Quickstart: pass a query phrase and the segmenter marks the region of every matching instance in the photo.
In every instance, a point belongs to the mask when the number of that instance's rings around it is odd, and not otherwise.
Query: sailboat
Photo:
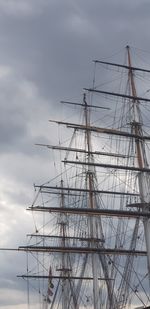
[[[36,192],[34,202],[28,209],[33,215],[38,217],[38,224],[34,224],[34,232],[28,235],[28,244],[18,249],[27,252],[27,272],[20,276],[27,280],[29,305],[33,291],[37,289],[39,308],[56,309],[117,309],[150,308],[150,191],[149,144],[150,140],[148,115],[150,100],[146,95],[140,95],[137,89],[136,76],[142,77],[150,73],[149,69],[143,69],[132,65],[131,50],[127,45],[126,50],[126,64],[98,60],[94,60],[94,75],[92,88],[85,88],[81,102],[62,101],[65,107],[74,108],[79,115],[80,121],[75,114],[73,121],[50,120],[52,126],[58,126],[60,130],[69,131],[71,135],[70,140],[60,141],[55,145],[39,144],[53,152],[57,167],[61,166],[58,174],[43,184],[35,185]],[[105,77],[103,70],[107,71],[110,79],[110,73],[115,73],[114,85],[116,90],[119,82],[119,90],[113,91],[108,89],[112,82],[104,83],[99,85],[96,70]],[[61,164],[57,165],[60,158]],[[107,89],[103,89],[106,84]],[[28,292],[32,289],[32,293]]]

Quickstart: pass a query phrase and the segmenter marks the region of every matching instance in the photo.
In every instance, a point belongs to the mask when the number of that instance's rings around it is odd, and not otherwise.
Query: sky
[[[26,242],[26,234],[32,231],[32,217],[25,209],[31,205],[34,195],[33,183],[42,183],[52,175],[50,165],[53,159],[49,153],[35,145],[35,143],[43,143],[48,144],[55,141],[55,134],[48,120],[52,118],[58,118],[61,112],[59,101],[64,99],[79,100],[82,95],[82,88],[91,85],[93,65],[92,60],[108,57],[121,50],[128,44],[145,51],[150,57],[150,36],[149,32],[150,24],[150,0],[128,0],[124,1],[116,0],[0,0],[0,210],[0,248],[16,248]],[[11,309],[27,309],[26,284],[15,276],[22,274],[25,269],[26,260],[23,253],[0,251],[0,308]]]

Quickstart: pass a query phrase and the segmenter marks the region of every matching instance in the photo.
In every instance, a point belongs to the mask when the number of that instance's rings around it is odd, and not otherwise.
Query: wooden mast
[[[93,283],[93,297],[94,309],[100,309],[101,307],[100,301],[99,298],[99,290],[98,275],[97,271],[98,267],[98,259],[97,254],[93,254],[91,257],[92,263]],[[93,180],[93,169],[94,168],[89,165],[88,164],[87,177],[89,193],[89,203],[88,207],[91,209],[95,209],[95,204],[93,191],[94,187]],[[91,152],[92,151],[91,146],[91,132],[88,130],[86,130],[86,139],[88,155],[88,163],[89,163],[93,162]],[[88,222],[89,222],[89,226],[90,238],[92,239],[95,237],[96,233],[96,229],[95,218],[90,216]],[[85,125],[87,129],[90,125],[90,116],[87,105],[86,99],[86,95],[84,93],[83,103],[84,101],[85,109]],[[90,244],[91,247],[94,247],[95,245],[94,241],[91,241]]]
[[[85,293],[85,300],[82,294],[84,287],[90,288],[90,303],[88,299],[88,309],[91,304],[93,309],[109,308],[114,309],[125,308],[129,300],[131,289],[134,294],[137,292],[132,284],[132,267],[134,268],[134,258],[138,256],[148,256],[148,268],[150,272],[150,195],[147,184],[149,180],[150,169],[147,163],[144,145],[145,140],[150,140],[150,136],[143,136],[139,105],[140,101],[146,102],[150,102],[147,98],[138,97],[136,90],[134,79],[134,71],[141,71],[150,72],[149,70],[142,70],[132,66],[129,46],[127,46],[128,64],[127,66],[101,61],[95,61],[103,64],[121,67],[128,70],[128,76],[129,94],[121,94],[100,90],[96,90],[94,87],[86,90],[112,96],[124,98],[125,104],[130,104],[131,128],[130,132],[117,129],[92,126],[90,116],[90,108],[103,108],[87,104],[86,96],[84,93],[83,104],[71,102],[62,102],[84,107],[84,124],[79,124],[60,121],[51,121],[71,128],[76,131],[81,130],[84,132],[85,140],[85,148],[72,147],[73,143],[68,147],[64,146],[40,145],[51,149],[84,154],[84,160],[67,160],[61,161],[67,164],[72,164],[84,168],[84,175],[86,175],[86,187],[82,185],[77,187],[71,181],[68,187],[64,185],[62,180],[58,187],[47,185],[36,186],[41,193],[52,194],[56,194],[61,198],[60,207],[57,205],[38,206],[34,203],[28,210],[33,211],[59,214],[60,233],[56,235],[43,234],[29,235],[35,237],[46,237],[49,245],[42,246],[38,245],[33,245],[19,248],[19,251],[27,251],[32,253],[51,254],[59,254],[60,267],[55,269],[60,273],[55,273],[50,276],[44,276],[35,274],[21,277],[26,278],[40,279],[42,278],[59,279],[60,284],[59,289],[61,293],[61,303],[57,305],[63,309],[78,309],[86,303],[86,297],[89,298]],[[94,162],[95,155],[129,159],[129,155],[125,155],[121,153],[111,153],[99,151],[93,151],[91,142],[92,132],[108,135],[125,139],[134,143],[134,149],[136,153],[137,160],[135,165],[128,160],[128,164],[119,163],[111,164],[111,161],[107,163],[103,161]],[[95,183],[96,175],[96,168],[116,170],[126,172],[134,173],[138,179],[139,183],[139,190],[135,191],[135,187],[131,185],[130,189],[123,186],[124,192],[115,189],[110,186],[105,191]],[[132,234],[130,234],[127,245],[121,241],[111,243],[107,241],[107,235],[112,237],[110,229],[105,236],[105,220],[109,223],[110,217],[114,218],[114,236],[119,239],[120,235],[118,231],[123,231],[115,226],[117,218],[131,219]],[[105,198],[104,194],[115,197],[117,195],[120,201],[120,195],[126,196],[130,196],[131,200],[127,199],[127,207],[136,207],[135,211],[122,208],[113,208],[114,205],[108,203],[108,208],[104,208],[98,204],[97,194],[103,194],[105,203]],[[74,219],[76,215],[84,219],[82,233],[69,234],[68,218],[70,217]],[[139,229],[139,222],[142,218],[144,226],[146,245],[147,250],[139,251],[139,245],[136,249]],[[78,200],[78,204],[67,202],[66,195],[73,197],[79,196],[83,194],[82,204]],[[83,259],[80,265],[80,273],[73,268],[78,257],[82,257],[83,254]],[[114,257],[118,257],[119,255],[123,261],[123,269],[119,265]],[[85,280],[92,280],[91,285],[85,286]],[[131,159],[136,160],[135,156],[131,154]],[[101,280],[105,282],[102,288]],[[111,269],[115,269],[115,272],[110,272]],[[54,245],[57,239],[58,244]],[[87,267],[90,261],[90,268]],[[138,199],[138,203],[134,202]],[[91,287],[93,284],[93,292]],[[58,295],[57,302],[60,295]]]
[[[127,47],[128,57],[129,73],[129,77],[131,86],[132,96],[134,97],[132,106],[133,116],[134,117],[131,123],[131,126],[133,133],[138,135],[142,137],[142,127],[140,113],[139,105],[139,101],[137,98],[136,88],[135,85],[133,71],[131,63],[130,49],[128,45]],[[150,195],[148,187],[148,181],[149,176],[148,171],[141,171],[138,176],[141,202],[149,203],[150,201]],[[144,141],[141,140],[137,138],[135,140],[137,155],[137,159],[139,168],[144,169],[148,169],[148,164],[146,158],[145,148],[144,145]],[[147,257],[149,274],[149,279],[150,277],[150,220],[148,217],[143,220],[144,225],[145,237],[147,253]],[[150,207],[149,204],[145,204],[145,207],[143,207],[143,211],[149,211]]]

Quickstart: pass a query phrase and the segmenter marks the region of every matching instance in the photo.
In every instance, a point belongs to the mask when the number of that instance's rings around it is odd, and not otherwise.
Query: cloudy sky
[[[49,154],[33,145],[37,142],[50,143],[54,141],[54,134],[47,119],[59,117],[59,100],[64,99],[79,100],[82,94],[82,88],[91,85],[92,77],[92,59],[99,59],[110,56],[124,48],[128,44],[145,51],[150,58],[150,0],[128,0],[124,1],[118,0],[0,0],[0,210],[0,247],[16,248],[20,245],[24,244],[26,239],[25,235],[32,230],[32,218],[26,211],[26,207],[31,204],[34,196],[33,183],[41,183],[51,177],[49,163],[52,159]],[[15,277],[24,272],[25,266],[25,259],[22,253],[0,252],[0,308],[11,309],[27,309],[26,301],[25,284]]]

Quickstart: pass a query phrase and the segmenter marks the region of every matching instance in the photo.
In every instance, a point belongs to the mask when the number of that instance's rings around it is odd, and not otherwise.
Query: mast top
[[[146,73],[150,73],[150,70],[145,69],[132,66],[119,64],[117,63],[110,62],[98,60],[93,60],[93,62],[101,64],[105,64],[108,65],[122,68],[130,70],[131,69],[135,71],[145,72]],[[129,48],[127,48],[128,53],[129,52]]]
[[[130,65],[128,61],[128,65],[121,64],[117,63],[110,62],[98,60],[93,60],[93,62],[97,63],[104,64],[112,66],[114,66],[127,69],[128,70],[140,71],[143,72],[150,73],[150,70],[149,70],[142,68],[131,66],[131,62]],[[128,54],[128,58],[130,58],[130,46],[128,45],[126,45],[127,52]]]

